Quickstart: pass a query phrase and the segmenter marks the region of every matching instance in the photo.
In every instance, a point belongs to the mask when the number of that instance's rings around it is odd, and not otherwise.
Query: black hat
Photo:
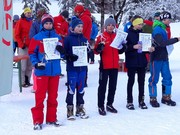
[[[171,14],[169,12],[165,11],[166,12],[162,12],[160,15],[160,20],[168,19],[172,19]]]
[[[66,10],[63,11],[59,14],[61,15],[65,18],[69,18],[69,12]]]

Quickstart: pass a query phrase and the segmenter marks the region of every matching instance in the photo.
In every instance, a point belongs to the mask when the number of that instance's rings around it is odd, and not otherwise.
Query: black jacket
[[[125,58],[126,66],[127,68],[132,67],[146,67],[147,65],[147,60],[144,52],[140,53],[137,52],[137,49],[134,49],[133,46],[137,44],[139,40],[139,33],[143,32],[139,30],[134,30],[133,27],[130,27],[128,33],[127,39],[126,39],[127,41],[126,46],[127,44],[127,48],[125,54]]]

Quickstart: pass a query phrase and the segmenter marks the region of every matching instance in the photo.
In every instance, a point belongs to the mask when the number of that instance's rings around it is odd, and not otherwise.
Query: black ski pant
[[[129,103],[133,103],[133,99],[132,92],[135,79],[135,75],[137,72],[137,79],[138,83],[139,95],[138,102],[141,103],[139,102],[143,101],[144,97],[144,90],[145,74],[145,67],[130,67],[132,68],[128,68],[127,74],[128,76],[127,91],[127,102]]]
[[[100,69],[99,78],[98,96],[98,107],[104,107],[105,96],[107,84],[109,79],[108,91],[107,104],[108,105],[112,105],[114,101],[114,98],[116,89],[117,81],[118,73],[118,69]]]

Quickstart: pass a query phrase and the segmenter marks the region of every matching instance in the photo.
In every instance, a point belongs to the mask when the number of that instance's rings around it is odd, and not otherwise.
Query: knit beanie
[[[44,14],[41,19],[41,21],[43,27],[46,22],[50,22],[54,23],[54,21],[53,17],[49,14]]]
[[[36,14],[37,18],[41,18],[44,14],[47,14],[47,12],[45,8],[40,8],[39,10],[38,8],[37,15]]]
[[[154,17],[159,17],[161,13],[160,12],[156,12],[154,15]]]
[[[111,25],[116,26],[116,23],[114,19],[112,18],[107,18],[105,21],[105,25],[104,23],[105,29],[108,25],[113,24]]]
[[[74,29],[77,25],[82,24],[84,23],[80,20],[80,19],[76,17],[77,18],[72,18],[72,23],[71,21],[72,29]]]
[[[13,20],[19,20],[19,16],[18,15],[14,15],[13,18]]]
[[[172,19],[171,14],[169,12],[165,11],[166,12],[162,12],[160,15],[160,20],[168,19]]]
[[[133,20],[132,25],[135,26],[141,24],[143,24],[143,19],[141,18],[135,18],[137,19]]]
[[[25,7],[27,8],[24,8],[24,13],[23,11],[24,14],[30,12],[32,12],[30,8],[29,7]]]
[[[81,13],[85,10],[84,9],[83,5],[76,5],[74,9],[74,12],[77,13]]]
[[[66,10],[63,11],[59,14],[61,15],[65,18],[67,18],[65,19],[69,18],[69,12]]]

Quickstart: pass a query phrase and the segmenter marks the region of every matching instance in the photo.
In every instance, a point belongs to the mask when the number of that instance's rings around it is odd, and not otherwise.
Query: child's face
[[[171,19],[164,19],[163,22],[165,24],[168,26],[170,25],[171,21]]]
[[[53,23],[51,22],[46,22],[43,27],[48,30],[51,30],[53,26]]]
[[[106,31],[110,33],[112,33],[114,30],[115,26],[111,24],[107,26]]]
[[[83,24],[81,24],[77,25],[74,29],[74,33],[82,34],[83,32]]]
[[[136,28],[134,29],[141,30],[144,25],[144,23],[140,24],[137,25],[133,27]]]

